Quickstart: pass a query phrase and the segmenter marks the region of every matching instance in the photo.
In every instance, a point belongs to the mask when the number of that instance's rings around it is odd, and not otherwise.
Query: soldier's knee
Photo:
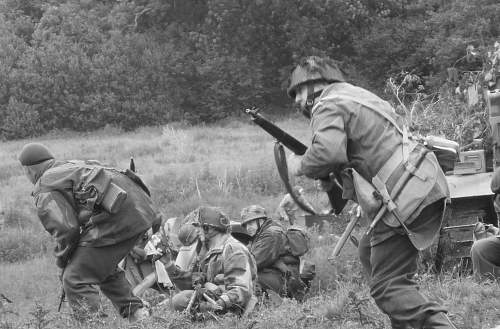
[[[482,239],[484,240],[479,240],[475,241],[471,248],[471,257],[474,258],[484,258],[483,255],[487,253],[488,247],[488,241],[485,240],[487,239]]]

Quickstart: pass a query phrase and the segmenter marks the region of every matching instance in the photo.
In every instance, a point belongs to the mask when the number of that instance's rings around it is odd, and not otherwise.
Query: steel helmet
[[[323,58],[316,56],[308,56],[310,57],[303,58],[296,67],[292,70],[289,81],[289,85],[287,89],[287,93],[290,98],[295,98],[296,90],[299,86],[309,82],[316,82],[323,81],[327,82],[346,81],[341,71],[335,62],[327,57]]]
[[[18,158],[22,166],[30,166],[38,164],[50,159],[54,159],[54,157],[51,153],[46,146],[40,143],[29,143],[24,145],[20,153]]]
[[[199,233],[195,226],[191,224],[184,224],[180,229],[178,234],[178,238],[181,243],[185,246],[188,246],[194,243],[199,237]]]
[[[206,225],[212,226],[220,231],[227,231],[230,226],[230,220],[220,209],[216,207],[203,206],[199,208],[199,222],[201,226]]]
[[[267,219],[267,214],[265,208],[259,205],[251,205],[251,206],[243,208],[241,212],[241,224],[244,224],[249,222],[253,220],[262,218]]]

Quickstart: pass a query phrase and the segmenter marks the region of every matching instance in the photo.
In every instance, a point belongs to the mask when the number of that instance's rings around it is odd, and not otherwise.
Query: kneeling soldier
[[[174,308],[179,311],[187,310],[191,312],[196,310],[200,313],[211,312],[225,313],[229,311],[238,314],[243,314],[254,300],[253,291],[256,278],[256,268],[254,259],[245,246],[231,236],[229,231],[230,221],[217,207],[200,207],[199,212],[199,221],[193,225],[199,225],[202,230],[202,237],[208,251],[200,263],[201,272],[192,274],[194,290],[182,291],[173,297]],[[175,274],[169,267],[169,273]]]
[[[134,296],[123,272],[118,269],[117,265],[129,252],[134,246],[136,242],[150,227],[157,216],[147,190],[141,180],[130,171],[127,175],[120,171],[102,166],[96,161],[58,161],[43,144],[31,143],[24,146],[19,156],[19,160],[29,180],[34,186],[33,195],[39,218],[43,226],[56,239],[55,255],[57,259],[56,263],[62,270],[61,277],[64,291],[76,317],[83,321],[87,316],[99,313],[100,299],[96,285],[109,298],[122,316],[134,321],[146,318],[150,314],[138,297]]]

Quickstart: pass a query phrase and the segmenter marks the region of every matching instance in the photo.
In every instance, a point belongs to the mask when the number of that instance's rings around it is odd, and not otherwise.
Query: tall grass
[[[167,217],[182,216],[201,204],[209,204],[223,207],[232,218],[237,218],[242,207],[256,203],[263,204],[272,215],[284,191],[274,166],[272,152],[273,140],[257,127],[241,121],[232,121],[220,126],[200,126],[196,127],[173,125],[154,128],[145,128],[132,133],[125,133],[109,128],[90,134],[71,135],[65,132],[36,140],[47,144],[58,158],[77,159],[97,159],[124,169],[133,155],[139,173],[151,188],[155,204]],[[0,198],[6,224],[4,230],[0,232],[0,291],[15,302],[0,309],[0,329],[33,327],[58,328],[128,328],[127,322],[118,318],[109,302],[105,301],[105,309],[110,316],[84,325],[73,322],[66,305],[61,313],[56,312],[59,290],[57,271],[46,251],[51,248],[51,239],[38,222],[34,212],[30,193],[31,187],[17,163],[16,156],[26,140],[4,143],[0,151],[0,168],[5,168],[6,173],[0,174]],[[389,328],[389,322],[372,301],[358,261],[356,249],[348,242],[337,262],[332,264],[326,260],[335,241],[351,215],[346,210],[339,218],[340,227],[332,228],[330,234],[312,232],[313,248],[306,257],[316,263],[317,273],[308,300],[302,305],[286,299],[282,304],[260,307],[248,320],[228,317],[206,323],[190,323],[186,317],[169,309],[168,304],[154,307],[154,317],[136,328],[219,328],[226,327],[247,329],[264,328]],[[453,279],[447,276],[441,277],[420,275],[423,293],[448,307],[451,317],[460,329],[490,328],[500,322],[500,289],[496,283],[476,284],[469,278]],[[323,193],[318,192],[312,181],[302,179],[297,182],[305,187],[307,196],[317,208],[326,208],[328,200]],[[279,121],[280,126],[306,142],[309,134],[306,122],[297,120]],[[364,231],[360,227],[357,236]]]

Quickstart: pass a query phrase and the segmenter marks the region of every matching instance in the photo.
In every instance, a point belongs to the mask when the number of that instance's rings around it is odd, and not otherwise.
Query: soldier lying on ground
[[[167,266],[167,270],[173,277],[183,272],[191,276],[194,289],[182,291],[173,297],[174,308],[179,311],[187,310],[196,313],[214,312],[219,313],[232,312],[241,315],[253,300],[253,291],[257,273],[254,259],[245,246],[231,236],[228,231],[230,223],[228,217],[215,207],[200,207],[198,212],[199,216],[198,221],[193,223],[201,228],[203,241],[208,251],[199,264],[200,272],[189,273],[182,271],[174,264]]]
[[[75,316],[83,321],[87,316],[99,315],[100,298],[97,286],[112,302],[122,316],[132,321],[143,319],[149,315],[141,300],[132,294],[132,290],[122,271],[116,266],[129,252],[148,229],[157,217],[147,190],[142,182],[131,172],[125,173],[114,169],[105,167],[94,161],[56,161],[49,150],[42,144],[32,143],[24,146],[19,156],[19,160],[23,167],[27,177],[34,186],[33,196],[38,215],[43,226],[54,238],[57,244],[55,248],[56,263],[62,270],[61,278],[64,291]]]
[[[279,223],[269,218],[264,207],[257,205],[252,205],[241,210],[241,224],[248,232],[252,239],[249,245],[249,250],[255,258],[258,272],[257,281],[260,289],[264,291],[271,290],[277,293],[282,297],[286,297],[295,298],[300,301],[303,300],[307,287],[305,283],[301,280],[299,271],[300,263],[300,258],[290,252],[287,247],[288,243],[286,231]]]
[[[161,219],[160,223],[155,223],[151,229],[137,243],[124,260],[120,262],[120,266],[125,272],[126,277],[130,284],[134,287],[133,292],[139,298],[146,289],[151,288],[161,292],[173,288],[173,284],[164,267],[164,263],[169,259],[177,256],[180,243],[176,234],[173,234],[170,229],[171,223],[176,218],[171,218],[167,220]]]

